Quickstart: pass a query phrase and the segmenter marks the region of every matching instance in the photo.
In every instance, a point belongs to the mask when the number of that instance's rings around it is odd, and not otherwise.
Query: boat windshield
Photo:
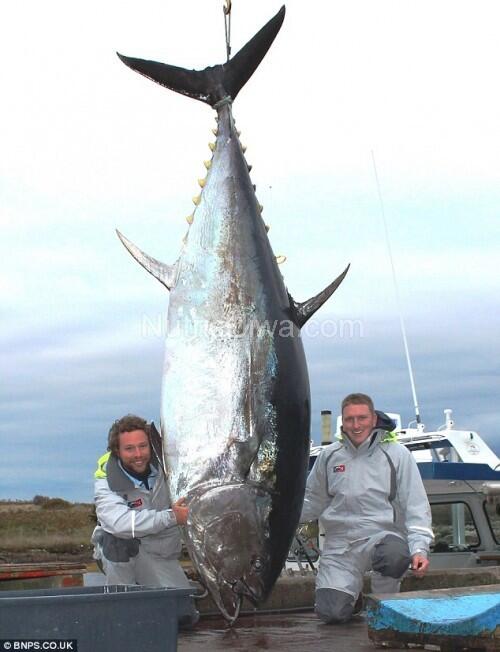
[[[500,545],[500,502],[485,502],[485,509],[486,515],[496,543]]]
[[[465,503],[460,501],[450,502],[443,503],[431,503],[432,520],[435,537],[435,541],[433,546],[431,546],[431,551],[435,553],[452,552],[463,552],[477,549],[481,543],[479,534],[469,506]]]

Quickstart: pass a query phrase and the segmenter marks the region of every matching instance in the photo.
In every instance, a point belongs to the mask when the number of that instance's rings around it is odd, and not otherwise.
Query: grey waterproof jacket
[[[137,485],[123,472],[116,457],[110,454],[105,467],[105,476],[95,480],[95,496],[96,514],[100,525],[95,530],[91,540],[101,543],[104,556],[111,561],[124,562],[137,554],[139,544],[144,551],[166,559],[177,559],[181,551],[181,542],[180,531],[174,514],[170,507],[170,499],[163,471],[159,467],[153,487],[150,491]],[[157,468],[156,462],[151,462]]]
[[[356,448],[345,434],[342,439],[322,449],[308,478],[301,522],[319,519],[325,531],[324,550],[340,551],[348,549],[351,543],[385,533],[392,533],[407,539],[411,555],[417,552],[428,553],[433,537],[430,506],[417,465],[409,450],[395,440],[395,436],[388,432],[394,423],[385,414],[379,413],[377,426],[368,439]]]

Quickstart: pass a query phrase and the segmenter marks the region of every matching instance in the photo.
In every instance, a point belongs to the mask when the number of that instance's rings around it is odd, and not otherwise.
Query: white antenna
[[[415,385],[413,372],[406,333],[405,325],[402,313],[398,286],[396,276],[391,247],[387,225],[383,200],[377,170],[374,152],[371,152],[376,182],[383,222],[387,247],[391,266],[396,299],[397,308],[399,315],[400,324],[404,346],[408,368],[413,399],[417,425],[418,430],[423,431],[425,427],[421,420]]]

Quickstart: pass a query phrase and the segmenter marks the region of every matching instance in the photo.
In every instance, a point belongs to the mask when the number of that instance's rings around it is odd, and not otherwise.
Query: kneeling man
[[[92,536],[95,549],[95,557],[102,563],[107,585],[122,584],[135,584],[157,587],[189,588],[190,584],[179,563],[181,548],[180,525],[185,525],[189,510],[182,499],[171,506],[163,465],[161,439],[154,427],[138,416],[127,415],[113,423],[108,436],[108,452],[99,459],[95,479],[95,501],[98,524]],[[198,615],[191,603],[186,624],[196,622]]]
[[[417,576],[422,577],[427,570],[429,547],[433,540],[430,507],[417,465],[410,451],[396,440],[392,431],[396,424],[384,413],[375,411],[371,398],[364,394],[350,394],[342,401],[342,439],[322,449],[308,478],[301,522],[320,519],[325,531],[325,537],[316,584],[316,613],[326,623],[346,622],[354,614],[356,603],[361,594],[364,573],[372,569],[372,591],[378,593],[399,592],[400,581],[410,566]]]

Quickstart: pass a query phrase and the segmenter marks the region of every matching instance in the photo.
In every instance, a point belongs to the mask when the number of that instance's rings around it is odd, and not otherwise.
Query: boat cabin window
[[[432,553],[447,552],[461,552],[474,549],[480,545],[480,538],[469,507],[464,502],[456,502],[454,503],[437,503],[431,504],[432,518],[433,527],[435,538],[434,544],[431,548]]]
[[[492,503],[485,502],[485,511],[496,543],[500,545],[500,502]]]

